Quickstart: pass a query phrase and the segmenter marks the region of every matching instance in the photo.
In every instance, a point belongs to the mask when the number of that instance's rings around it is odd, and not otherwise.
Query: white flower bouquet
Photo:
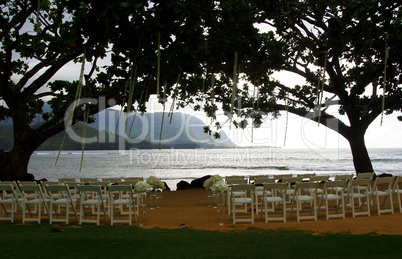
[[[151,187],[146,181],[140,181],[136,183],[134,187],[134,192],[137,193],[142,193],[151,191],[152,188]]]
[[[166,189],[164,182],[163,182],[154,176],[150,176],[146,181],[153,189],[162,189],[162,190]]]
[[[211,189],[214,184],[215,183],[221,181],[223,181],[223,178],[221,176],[217,175],[213,175],[205,181],[204,182],[203,187],[208,190],[209,189]]]
[[[211,189],[216,192],[225,192],[229,190],[228,184],[223,181],[219,181],[215,182],[212,186]]]

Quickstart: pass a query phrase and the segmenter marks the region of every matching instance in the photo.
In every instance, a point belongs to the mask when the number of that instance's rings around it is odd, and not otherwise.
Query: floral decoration
[[[146,181],[153,189],[162,189],[162,190],[166,189],[165,185],[166,184],[154,176],[150,176]]]
[[[140,181],[136,183],[134,187],[134,192],[137,193],[141,193],[148,192],[152,190],[152,187],[145,181]]]
[[[212,186],[211,189],[216,192],[225,192],[229,190],[228,184],[223,181],[219,181],[215,182]]]
[[[223,178],[221,176],[217,175],[213,175],[205,181],[204,182],[203,187],[206,189],[211,189],[214,184],[215,183],[221,181],[223,181]]]

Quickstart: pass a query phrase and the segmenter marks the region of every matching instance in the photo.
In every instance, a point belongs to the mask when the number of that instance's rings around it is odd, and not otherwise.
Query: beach
[[[169,229],[186,227],[203,230],[221,231],[246,230],[252,228],[264,230],[277,230],[281,229],[309,231],[319,234],[324,234],[328,232],[335,233],[365,234],[374,233],[381,235],[402,235],[402,215],[397,207],[394,214],[385,214],[378,216],[375,208],[371,208],[371,216],[359,216],[352,218],[351,212],[347,210],[345,219],[337,218],[326,220],[324,211],[319,212],[318,221],[306,220],[297,223],[295,214],[291,220],[288,215],[287,223],[279,222],[273,222],[265,223],[264,219],[260,219],[260,214],[255,215],[255,224],[245,223],[240,223],[232,224],[230,216],[226,212],[225,219],[225,225],[217,225],[217,213],[216,208],[207,207],[207,194],[205,189],[190,189],[179,191],[165,191],[163,194],[163,207],[158,209],[148,210],[148,224],[142,228],[165,228]]]
[[[246,231],[251,229],[270,230],[295,230],[311,232],[318,235],[325,235],[325,233],[369,234],[386,235],[402,235],[402,215],[396,206],[394,214],[383,214],[378,217],[376,208],[371,208],[371,216],[357,216],[353,219],[350,211],[346,210],[346,219],[336,218],[326,220],[324,211],[319,212],[318,221],[308,220],[296,221],[296,215],[289,219],[289,212],[286,223],[280,222],[273,222],[265,223],[264,219],[261,219],[260,214],[255,214],[255,223],[237,223],[233,226],[230,215],[225,212],[225,225],[217,225],[217,208],[207,207],[207,191],[204,189],[190,189],[178,191],[163,191],[163,197],[162,208],[154,209],[147,208],[147,225],[140,227],[146,229],[158,228],[169,229],[188,228],[200,230],[217,231]],[[70,227],[79,227],[78,221],[73,217],[70,216]],[[15,221],[18,225],[22,220],[22,215],[15,215]],[[48,224],[47,216],[44,216],[41,224]],[[110,224],[102,218],[101,225]],[[65,227],[64,224],[57,224],[56,222],[55,226]],[[133,222],[133,226],[138,226],[138,222]],[[128,225],[122,223],[119,225]]]

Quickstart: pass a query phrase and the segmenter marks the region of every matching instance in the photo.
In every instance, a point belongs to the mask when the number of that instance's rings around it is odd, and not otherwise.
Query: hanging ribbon
[[[382,110],[381,117],[380,126],[382,126],[383,122],[383,117],[385,108],[385,104],[386,86],[386,82],[387,64],[387,60],[389,56],[389,50],[388,43],[389,35],[387,32],[386,37],[385,52],[384,69],[384,73],[383,90],[382,106]]]

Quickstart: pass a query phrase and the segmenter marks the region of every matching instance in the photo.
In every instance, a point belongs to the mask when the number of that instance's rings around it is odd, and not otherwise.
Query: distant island
[[[164,116],[161,143],[161,148],[165,149],[169,148],[182,149],[207,148],[232,148],[236,146],[228,137],[224,132],[221,132],[221,139],[215,139],[210,135],[204,132],[204,124],[199,118],[178,112],[174,113],[172,119],[165,112],[165,117],[162,112],[156,113],[147,113],[143,115],[130,115],[126,122],[126,114],[122,113],[119,120],[120,111],[113,109],[107,109],[95,115],[94,116],[95,122],[87,126],[86,138],[92,138],[92,143],[85,142],[85,150],[107,150],[130,149],[134,148],[141,149],[158,149],[162,119]],[[12,120],[0,122],[0,149],[7,150],[11,150],[13,143],[13,137]],[[44,142],[37,150],[59,150],[65,132],[63,131]],[[62,150],[82,150],[82,142],[74,140],[67,134]],[[76,137],[80,138],[84,130],[83,123],[78,123],[72,126],[72,128]],[[31,127],[36,127],[44,122],[39,118]],[[116,127],[118,121],[117,134]]]

